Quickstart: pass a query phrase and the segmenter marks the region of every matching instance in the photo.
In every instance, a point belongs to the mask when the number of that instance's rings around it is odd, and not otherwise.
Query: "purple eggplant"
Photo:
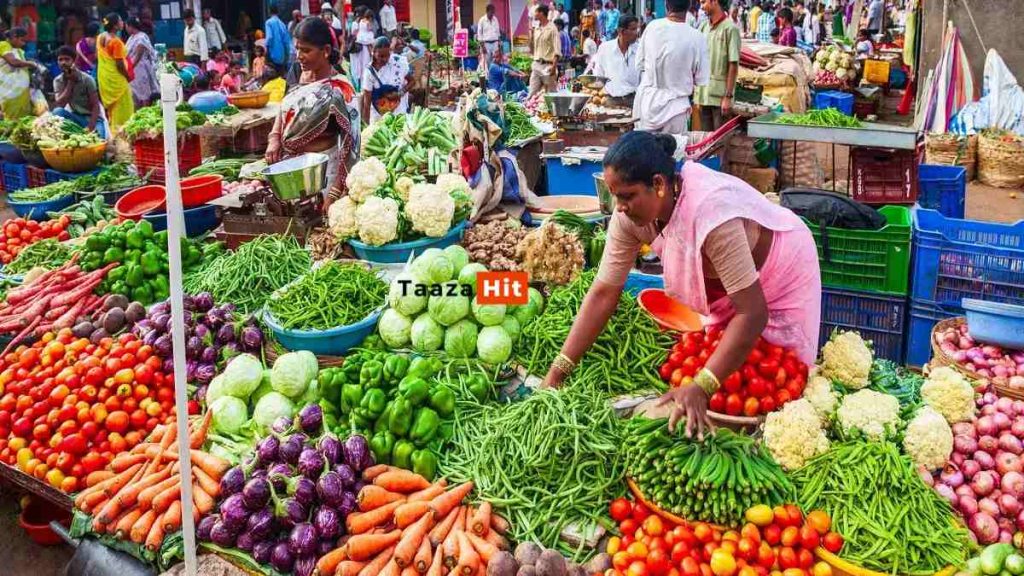
[[[221,522],[231,530],[237,532],[244,528],[250,513],[245,507],[242,494],[233,494],[223,501],[220,506]]]
[[[214,302],[212,294],[208,292],[203,292],[193,296],[193,302],[195,310],[201,312],[205,312],[213,308]]]
[[[219,351],[216,347],[212,346],[206,346],[202,351],[199,357],[199,361],[204,364],[215,364],[219,358]]]
[[[280,416],[274,421],[271,426],[271,430],[275,433],[280,434],[284,433],[290,429],[292,423],[291,419],[284,416]]]
[[[226,362],[242,353],[242,352],[237,342],[231,341],[233,342],[228,342],[221,347],[220,354],[222,360]]]
[[[196,372],[199,365],[197,361],[193,359],[186,360],[186,382],[196,382]]]
[[[151,318],[152,325],[155,330],[160,333],[169,333],[171,324],[171,315],[168,313],[154,313]]]
[[[156,342],[159,337],[159,333],[154,330],[152,330],[145,333],[142,337],[142,342],[143,344],[151,347],[155,345]]]
[[[286,490],[288,479],[292,477],[293,471],[290,465],[280,462],[272,465],[267,471],[267,478],[273,486],[275,492],[283,492]]]
[[[343,518],[358,510],[358,503],[356,493],[350,492],[345,492],[342,497],[341,503],[338,507],[338,510]]]
[[[263,341],[263,335],[259,328],[255,326],[247,326],[242,330],[240,339],[242,344],[246,350],[252,352],[257,351],[262,347]]]
[[[303,449],[298,460],[297,471],[310,479],[315,480],[322,474],[326,465],[326,461],[323,455],[319,453],[316,449],[307,447]]]
[[[318,543],[318,535],[317,531],[313,525],[307,522],[303,522],[295,525],[290,532],[288,540],[289,549],[297,556],[314,554]]]
[[[188,311],[192,311],[196,310],[194,297],[190,295],[183,295],[183,308]]]
[[[193,395],[193,399],[200,402],[205,402],[206,394],[208,390],[208,386],[204,385],[196,388],[196,389]]]
[[[164,301],[160,302],[153,305],[150,310],[150,315],[153,316],[160,314],[169,314],[171,310],[171,306],[169,300]]]
[[[365,487],[366,483],[361,479],[357,479],[356,483],[355,484],[352,489],[352,492],[356,493],[357,494]]]
[[[320,404],[308,404],[301,409],[296,417],[296,421],[301,429],[308,434],[317,434],[322,431],[323,419],[323,412]]]
[[[289,527],[299,523],[306,522],[309,516],[309,509],[294,498],[287,498],[279,501],[275,505],[275,516],[280,523],[286,527]]]
[[[236,537],[234,532],[223,522],[223,518],[215,521],[210,530],[210,541],[219,546],[229,548],[234,546]]]
[[[197,538],[201,541],[210,541],[212,528],[215,522],[219,520],[219,515],[210,515],[202,518],[197,526],[196,531]]]
[[[345,490],[345,486],[338,472],[334,471],[330,471],[322,475],[317,482],[316,487],[316,491],[321,502],[330,506],[340,506]]]
[[[272,553],[275,543],[270,541],[259,541],[253,546],[252,555],[255,561],[261,564],[267,564],[270,562]]]
[[[211,309],[202,316],[202,322],[212,329],[219,329],[224,324],[225,320],[224,316],[216,309]]]
[[[228,302],[223,304],[219,307],[222,312],[228,315],[233,315],[237,308],[236,303]]]
[[[164,333],[154,343],[154,351],[160,358],[170,358],[172,354],[172,342],[170,334]]]
[[[256,453],[257,459],[261,464],[268,465],[277,462],[280,443],[277,437],[271,435],[264,438],[257,443]]]
[[[284,461],[290,464],[298,464],[300,456],[303,450],[304,437],[302,435],[294,434],[286,438],[280,446],[279,451],[280,458]]]
[[[200,338],[203,344],[208,346],[208,345],[212,344],[212,334],[210,330],[206,325],[202,324],[198,324],[193,328],[192,333],[193,336]]]
[[[264,508],[255,512],[248,517],[246,524],[246,531],[253,535],[258,540],[266,539],[273,533],[275,520],[272,511],[268,508]]]
[[[174,371],[174,363],[171,357],[167,357],[159,356],[163,358],[162,369],[165,374],[172,374]]]
[[[244,505],[250,512],[259,510],[265,506],[269,501],[271,497],[271,487],[269,481],[263,478],[253,478],[246,483],[242,492],[242,500]]]
[[[282,573],[286,574],[292,571],[294,563],[294,556],[291,551],[287,542],[283,541],[276,544],[273,548],[270,559],[270,563],[273,568]]]
[[[314,481],[304,476],[298,476],[289,480],[287,493],[304,505],[308,507],[313,505],[316,501],[317,491],[317,487]]]
[[[346,464],[342,464],[336,467],[335,471],[338,475],[345,489],[349,489],[353,488],[357,480],[357,477],[354,471]]]
[[[349,465],[354,471],[361,472],[373,464],[371,453],[366,439],[364,436],[356,434],[351,436],[345,440],[343,448],[345,463]]]
[[[339,547],[335,539],[321,539],[318,545],[316,556],[319,558],[331,552]]]
[[[222,497],[227,497],[233,495],[242,491],[246,480],[245,474],[241,467],[236,466],[228,470],[221,478],[220,485]]]
[[[212,364],[200,364],[196,370],[196,381],[202,384],[207,384],[212,381],[212,380],[216,374],[216,367]]]
[[[243,532],[237,537],[235,547],[241,550],[248,552],[252,550],[255,544],[256,540],[249,532]]]
[[[202,340],[195,336],[190,336],[186,342],[186,357],[191,358],[198,359],[202,352],[203,346]]]
[[[343,463],[343,446],[341,441],[336,437],[330,434],[326,434],[317,442],[317,447],[327,460],[330,466],[334,466]]]
[[[235,341],[236,333],[234,324],[230,322],[227,322],[218,329],[215,340],[218,344],[226,344]]]
[[[339,534],[338,526],[344,522],[338,511],[329,506],[321,506],[316,511],[313,517],[313,524],[321,538],[336,538]]]
[[[268,478],[267,469],[259,468],[251,472],[251,478],[261,478],[266,479]]]
[[[310,554],[301,556],[297,558],[294,564],[293,573],[297,576],[312,576],[313,573],[316,567],[317,557],[315,556],[316,550],[315,546],[313,550]]]

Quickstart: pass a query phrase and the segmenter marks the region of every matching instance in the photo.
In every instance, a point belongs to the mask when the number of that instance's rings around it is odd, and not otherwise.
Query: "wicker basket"
[[[734,416],[715,412],[708,410],[707,416],[715,426],[727,428],[734,431],[749,434],[753,434],[764,421],[764,416],[749,417],[743,416]]]
[[[1017,399],[1024,400],[1024,390],[1014,389],[991,381],[985,377],[963,366],[944,352],[936,341],[935,333],[953,328],[957,329],[966,322],[966,317],[957,317],[940,321],[933,327],[931,338],[932,358],[928,364],[932,367],[945,366],[953,369],[972,381],[982,381],[991,382],[992,387],[997,395]]]
[[[43,157],[48,165],[59,172],[72,173],[84,172],[92,169],[100,163],[106,152],[106,143],[102,142],[92,146],[77,148],[60,148],[40,149]]]
[[[973,180],[976,172],[978,145],[978,135],[971,135],[965,138],[951,134],[925,134],[925,163],[935,165],[961,166],[965,168],[967,181]]]
[[[1002,188],[1017,188],[1024,187],[1024,139],[1005,131],[987,130],[980,134],[978,146],[978,179],[985,184]]]
[[[264,333],[265,340],[263,349],[266,366],[271,366],[277,359],[281,355],[287,352],[273,337],[272,333],[268,329]],[[322,369],[341,366],[344,364],[344,357],[338,356],[317,356],[318,366]]]
[[[260,90],[260,91],[241,92],[239,93],[228,95],[228,99],[229,103],[239,108],[262,108],[268,104],[270,96],[269,92]]]
[[[690,521],[660,508],[651,501],[646,499],[639,488],[632,479],[627,477],[626,481],[629,488],[636,500],[648,508],[651,512],[665,520],[675,524],[688,524]],[[721,531],[727,531],[727,527],[708,523],[711,527]]]
[[[819,547],[814,551],[817,558],[825,562],[831,566],[833,576],[888,576],[888,573],[882,573],[867,569],[848,562],[829,552],[823,548]],[[950,566],[934,574],[934,576],[952,576],[956,571],[956,566]]]

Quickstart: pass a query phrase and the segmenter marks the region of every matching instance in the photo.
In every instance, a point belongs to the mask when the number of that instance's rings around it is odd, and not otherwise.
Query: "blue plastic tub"
[[[664,289],[664,279],[663,275],[642,273],[634,269],[629,274],[623,289],[635,297],[642,291],[649,288]]]
[[[911,301],[907,332],[906,351],[904,362],[908,366],[920,368],[928,363],[932,356],[931,334],[934,327],[939,321],[964,315],[963,309],[956,307],[943,308],[931,302],[919,301]]]
[[[937,210],[945,217],[963,219],[965,214],[966,170],[960,166],[933,165],[921,164],[918,169],[918,204],[925,208]]]
[[[186,235],[190,237],[199,236],[216,228],[221,221],[215,205],[208,204],[193,208],[185,209],[184,216]],[[142,218],[152,223],[154,231],[161,231],[167,228],[166,212],[161,211],[143,214]]]
[[[462,222],[450,230],[445,236],[438,238],[424,238],[408,242],[386,244],[382,246],[372,246],[356,240],[349,240],[349,243],[360,259],[378,263],[404,263],[408,261],[411,254],[420,254],[428,248],[445,248],[460,241],[466,226],[466,222]]]
[[[596,192],[593,175],[603,171],[601,161],[580,160],[579,163],[563,164],[562,159],[557,157],[545,158],[547,189],[548,195],[587,195],[596,196]]]
[[[965,310],[970,333],[972,338],[979,342],[997,345],[1007,348],[1017,350],[1024,349],[1024,306],[965,298],[963,305]]]
[[[854,96],[843,92],[832,90],[826,90],[824,91],[815,92],[813,102],[813,108],[818,109],[834,108],[846,115],[853,115]]]
[[[286,329],[277,324],[269,312],[264,315],[264,321],[271,330],[276,340],[285,348],[292,351],[307,350],[317,355],[328,355],[337,356],[344,355],[348,350],[361,344],[374,330],[382,311],[378,309],[362,321],[349,325],[322,331],[300,330],[292,330]]]
[[[859,332],[863,338],[873,343],[875,356],[899,362],[903,358],[904,340],[904,329],[906,318],[907,302],[904,296],[893,296],[877,293],[832,289],[822,287],[821,318],[819,337],[819,348],[825,344],[835,329]]]
[[[7,203],[16,214],[21,217],[38,221],[43,221],[49,219],[46,212],[63,210],[75,202],[74,195],[70,194],[69,195],[49,201],[43,202],[14,202],[8,196]]]
[[[59,181],[74,180],[85,176],[97,174],[100,170],[100,167],[89,171],[77,173],[66,173],[51,169],[45,169],[44,174],[46,184],[51,184]]]
[[[721,171],[721,158],[718,156],[713,156],[697,161],[704,166],[716,171]]]
[[[12,163],[8,162],[1,165],[0,170],[3,178],[4,190],[8,193],[26,188],[28,186],[27,165],[23,163]]]
[[[25,158],[22,152],[15,146],[9,142],[0,142],[0,161],[21,164],[25,163]]]

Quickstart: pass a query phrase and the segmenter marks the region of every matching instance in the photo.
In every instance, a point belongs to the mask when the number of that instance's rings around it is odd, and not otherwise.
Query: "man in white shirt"
[[[866,28],[869,35],[873,36],[879,34],[881,31],[883,18],[884,6],[883,0],[871,0],[867,13],[867,23]]]
[[[481,17],[477,24],[476,37],[478,42],[483,48],[487,59],[485,64],[485,68],[489,66],[494,56],[501,47],[501,34],[500,23],[495,14],[495,8],[493,4],[487,4],[485,11],[485,15]]]
[[[557,3],[557,7],[559,12],[559,18],[563,21],[564,25],[568,28],[570,24],[570,16],[568,11],[564,8],[564,4],[560,3]]]
[[[639,20],[630,14],[620,17],[617,38],[612,41],[607,41],[601,44],[590,64],[590,68],[593,74],[609,79],[604,87],[605,93],[614,98],[628,98],[634,95],[639,84],[640,78],[638,70],[636,57],[637,45],[636,41],[639,34]]]
[[[204,63],[209,60],[209,51],[207,41],[207,35],[205,31],[196,21],[194,13],[191,9],[186,9],[183,14],[185,24],[183,44],[183,53],[186,61],[196,64]]]
[[[221,51],[227,40],[226,36],[219,20],[212,17],[212,11],[208,8],[202,9],[202,26],[205,31],[208,47],[212,52],[217,53]]]
[[[708,46],[704,35],[685,22],[689,0],[666,0],[667,17],[651,22],[640,39],[636,57],[640,80],[634,101],[633,114],[637,129],[658,132],[683,135],[687,132],[691,110],[690,98],[696,86],[708,84],[710,74]]]
[[[384,0],[384,3],[379,12],[380,23],[384,34],[390,37],[394,35],[397,29],[398,25],[395,9],[392,0]]]

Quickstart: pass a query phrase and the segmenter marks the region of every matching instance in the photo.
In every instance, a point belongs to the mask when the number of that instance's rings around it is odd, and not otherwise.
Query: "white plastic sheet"
[[[1000,128],[1024,136],[1024,91],[1013,74],[1008,68],[1003,60],[993,48],[987,53],[984,71],[982,98],[965,106],[950,122],[950,132],[962,135],[973,134],[984,128]]]

